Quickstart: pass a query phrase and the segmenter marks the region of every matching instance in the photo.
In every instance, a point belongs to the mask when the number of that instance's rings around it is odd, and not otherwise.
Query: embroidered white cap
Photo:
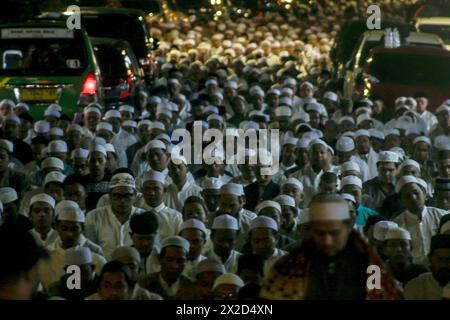
[[[111,124],[107,122],[101,122],[96,126],[96,130],[98,131],[103,130],[113,133],[113,128]]]
[[[93,152],[98,152],[102,154],[106,157],[107,157],[107,153],[106,149],[104,145],[97,144],[93,146],[94,147],[90,149],[92,155]]]
[[[277,210],[280,215],[281,213],[281,207],[279,203],[275,201],[269,200],[265,200],[258,204],[255,209],[255,213],[259,215],[260,212],[264,209],[269,207],[273,208]]]
[[[344,163],[340,166],[341,172],[342,173],[348,171],[355,171],[361,173],[361,170],[359,165],[355,162],[351,161],[348,161]]]
[[[224,273],[216,279],[213,285],[212,289],[213,291],[221,285],[225,284],[230,285],[228,284],[234,285],[239,288],[241,288],[245,285],[243,281],[240,277],[233,273]]]
[[[121,115],[119,111],[117,110],[111,110],[107,111],[104,117],[104,120],[106,120],[114,118],[121,119]]]
[[[229,194],[234,195],[239,197],[245,195],[243,186],[241,184],[233,183],[229,182],[221,186],[220,190],[220,194]]]
[[[195,276],[197,279],[197,277],[200,273],[207,272],[216,272],[222,274],[226,273],[225,272],[225,268],[221,262],[215,259],[209,258],[208,258],[199,262],[195,268],[194,269]]]
[[[355,138],[356,140],[358,137],[362,137],[363,136],[371,138],[370,137],[370,132],[367,130],[362,129],[355,131],[354,139]]]
[[[131,174],[127,173],[119,173],[114,175],[113,175],[110,182],[109,187],[110,190],[117,187],[129,187],[135,189],[136,187],[135,179],[134,178]]]
[[[405,229],[400,227],[396,227],[388,230],[384,237],[384,241],[391,240],[407,240],[411,241],[412,239],[411,235],[408,230]]]
[[[412,159],[408,159],[404,161],[403,161],[400,166],[399,169],[400,173],[406,166],[412,166],[416,168],[419,172],[421,171],[420,164],[416,161]]]
[[[67,144],[65,141],[61,140],[52,140],[48,145],[48,152],[51,153],[66,153],[68,150]]]
[[[370,136],[371,138],[375,138],[381,140],[385,140],[385,135],[380,130],[374,129],[369,129]]]
[[[4,188],[0,188],[0,202],[4,203],[2,204],[7,204],[12,202],[18,200],[18,196],[16,190],[10,187],[2,187]]]
[[[394,222],[390,221],[383,220],[376,223],[373,228],[373,236],[376,240],[380,241],[384,241],[386,235],[389,230],[396,228],[398,228],[398,224]]]
[[[89,155],[89,150],[81,148],[77,148],[72,151],[72,158],[78,158],[87,159]]]
[[[55,127],[51,128],[51,129],[49,133],[52,136],[62,137],[64,136],[64,132],[61,128]]]
[[[127,112],[134,113],[135,110],[134,107],[133,107],[129,105],[121,105],[119,108],[119,112]]]
[[[35,132],[38,133],[49,133],[50,129],[50,123],[45,120],[40,120],[36,122],[35,123],[33,127]]]
[[[64,164],[62,160],[58,158],[54,157],[48,157],[43,160],[41,164],[41,168],[57,168],[61,170],[64,170]]]
[[[201,221],[197,219],[188,219],[183,222],[180,227],[180,232],[186,229],[197,229],[202,231],[205,235],[207,234],[207,230],[205,224]]]
[[[179,247],[179,248],[183,249],[186,253],[189,252],[190,247],[190,243],[185,239],[179,236],[169,236],[165,238],[164,238],[161,243],[161,250],[164,248],[171,246]]]
[[[250,221],[250,230],[256,229],[259,228],[268,228],[273,230],[278,231],[278,226],[276,222],[273,218],[265,216],[259,216]]]
[[[295,199],[292,197],[288,195],[281,194],[274,198],[274,201],[278,202],[281,205],[279,206],[284,205],[294,207],[296,208]]]
[[[413,144],[415,144],[419,142],[422,142],[428,144],[430,146],[432,146],[431,140],[428,137],[424,136],[419,136],[414,139]]]
[[[222,180],[212,177],[208,177],[202,180],[201,187],[204,189],[208,189],[217,190],[221,189],[221,188],[223,184]]]
[[[379,153],[379,157],[378,162],[388,162],[399,163],[399,154],[395,152],[391,151],[380,151]]]
[[[341,191],[345,186],[350,185],[354,185],[362,189],[362,182],[360,178],[355,176],[350,175],[345,177],[341,180],[340,187],[341,185]]]
[[[119,246],[121,247],[117,247],[113,252],[111,256],[112,260],[119,260],[125,258],[131,258],[136,262],[139,264],[141,263],[141,258],[139,253],[136,248],[129,246]]]
[[[340,193],[341,197],[346,200],[351,202],[356,205],[356,200],[354,196],[355,195],[353,195],[349,193]]]
[[[69,221],[73,222],[84,223],[85,221],[85,215],[82,211],[78,206],[66,206],[59,209],[60,210],[55,210],[56,212],[57,219],[61,221]]]
[[[164,185],[166,184],[166,175],[163,173],[158,171],[152,170],[145,172],[142,178],[142,183],[148,182],[149,181],[153,181],[158,182]]]
[[[51,171],[53,172],[49,172],[45,177],[44,181],[44,185],[45,185],[51,182],[63,183],[65,178],[66,178],[66,175],[58,171]]]
[[[165,143],[160,140],[150,140],[146,145],[144,150],[147,152],[152,149],[159,149],[166,150],[167,148]]]
[[[230,215],[226,214],[222,214],[215,218],[211,229],[215,230],[216,229],[224,229],[235,230],[239,230],[239,227],[238,220],[234,217]]]
[[[348,137],[342,137],[338,139],[336,143],[336,150],[340,152],[349,152],[354,150],[355,148],[355,144],[352,138]]]
[[[43,202],[48,204],[53,208],[55,208],[55,199],[51,196],[45,193],[41,193],[33,196],[30,201],[30,207],[34,204],[38,202]]]
[[[285,107],[281,106],[275,109],[275,115],[276,117],[285,116],[289,117],[292,116],[292,111],[290,107]]]
[[[295,186],[299,188],[300,192],[303,193],[304,191],[304,187],[303,183],[298,180],[298,179],[290,177],[283,182],[281,186],[282,187],[287,184],[295,185]]]

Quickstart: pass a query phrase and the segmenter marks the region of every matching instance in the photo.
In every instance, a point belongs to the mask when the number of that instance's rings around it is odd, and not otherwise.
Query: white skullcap
[[[149,103],[158,104],[162,103],[162,99],[158,96],[151,96],[149,99]]]
[[[292,89],[288,87],[283,88],[281,90],[281,94],[283,95],[287,94],[289,97],[293,96],[294,93]]]
[[[285,145],[292,145],[297,146],[298,140],[297,138],[293,137],[286,136],[284,140],[282,145],[284,146]]]
[[[166,144],[160,140],[150,140],[145,147],[145,152],[147,152],[152,149],[159,149],[166,150]]]
[[[302,83],[301,86],[302,87],[307,87],[311,89],[314,89],[314,85],[310,82],[308,81],[306,81]]]
[[[399,161],[399,154],[395,152],[391,151],[380,151],[379,156],[378,162],[389,162],[398,163]]]
[[[421,171],[420,164],[416,161],[412,159],[408,159],[404,161],[403,161],[400,166],[399,169],[400,173],[402,171],[404,167],[408,166],[412,166],[416,168],[420,173]]]
[[[122,123],[122,127],[128,127],[137,128],[137,124],[136,121],[131,120],[127,120]]]
[[[284,86],[293,86],[297,85],[297,83],[296,79],[292,78],[286,78],[283,83]]]
[[[392,129],[388,129],[384,131],[385,137],[390,136],[388,135],[393,135],[400,136],[400,131],[398,129],[390,128]]]
[[[40,120],[36,122],[33,127],[35,132],[38,133],[48,133],[50,130],[50,123],[44,120]]]
[[[216,279],[213,285],[212,291],[213,289],[213,291],[221,285],[224,284],[231,284],[237,286],[240,290],[245,284],[241,278],[235,274],[233,273],[224,273]]]
[[[164,238],[161,243],[161,250],[164,248],[171,246],[175,246],[180,248],[184,250],[186,253],[189,252],[190,246],[189,242],[185,239],[179,236],[169,236],[165,238]]]
[[[250,96],[255,96],[264,97],[265,95],[265,94],[262,88],[258,86],[253,86],[249,91]]]
[[[350,201],[355,204],[356,204],[356,200],[354,196],[355,195],[353,195],[349,193],[342,193],[340,194],[342,198],[348,201]]]
[[[65,141],[61,140],[54,140],[50,142],[48,146],[48,152],[51,153],[64,153],[68,151],[67,143]]]
[[[129,105],[123,105],[119,107],[119,112],[127,112],[134,113],[134,107],[133,107]]]
[[[338,100],[338,95],[335,93],[330,91],[326,91],[328,92],[325,92],[323,97],[324,99],[328,99],[332,101],[337,102]]]
[[[265,216],[259,216],[250,221],[250,230],[252,230],[258,228],[268,228],[273,230],[278,231],[278,226],[276,222],[273,218]]]
[[[127,173],[119,173],[112,176],[109,187],[110,190],[116,187],[130,187],[134,189],[136,188],[135,180],[131,174]]]
[[[336,220],[340,220],[338,221],[350,219],[350,211],[347,203],[339,202],[325,202],[320,204],[320,211],[317,207],[319,203],[313,203],[309,208],[309,213],[311,221]]]
[[[340,152],[349,152],[354,150],[355,149],[355,145],[353,139],[349,137],[342,137],[338,139],[336,143],[336,150]]]
[[[314,111],[320,114],[324,114],[323,109],[324,108],[323,105],[320,104],[315,102],[311,102],[306,105],[305,109],[307,112]]]
[[[53,167],[58,168],[61,170],[64,170],[64,164],[62,160],[58,158],[54,157],[49,157],[45,159],[44,159],[41,164],[41,168],[49,168]]]
[[[437,108],[435,113],[436,115],[442,112],[450,113],[450,106],[446,105],[442,105],[438,108]]]
[[[211,106],[207,106],[204,110],[204,113],[208,113],[219,114],[219,109],[215,106],[209,105]]]
[[[373,228],[373,236],[376,240],[380,241],[384,241],[386,235],[389,230],[396,228],[398,228],[398,224],[394,222],[390,221],[387,221],[383,220],[385,221],[380,221],[375,224]]]
[[[441,136],[437,136],[434,141],[434,147],[439,151],[446,150],[450,150],[450,139],[448,136],[444,135],[439,135]]]
[[[338,124],[340,124],[345,121],[348,121],[352,123],[353,124],[355,124],[355,120],[352,117],[348,116],[344,116],[340,118],[338,122]]]
[[[358,137],[365,136],[370,138],[370,134],[368,130],[361,129],[356,131],[355,132],[354,138],[357,139]]]
[[[350,175],[345,177],[341,180],[341,191],[345,186],[350,185],[354,185],[362,189],[362,182],[360,178],[359,177]]]
[[[56,216],[62,210],[69,207],[79,208],[79,204],[74,201],[70,200],[62,200],[55,205],[55,210]]]
[[[168,107],[161,105],[159,105],[157,106],[156,115],[163,114],[167,116],[167,117],[171,119],[173,115],[172,116],[172,111]]]
[[[223,184],[222,180],[212,177],[207,177],[202,181],[201,186],[204,189],[210,189],[217,190],[221,189],[221,188]]]
[[[230,182],[223,185],[222,186],[220,189],[220,194],[229,194],[237,196],[243,196],[245,195],[243,187],[241,184],[233,183]]]
[[[111,124],[107,122],[101,122],[96,126],[96,130],[98,131],[101,130],[105,130],[110,132],[113,133],[113,128]]]
[[[106,157],[107,157],[107,153],[106,149],[104,145],[97,144],[91,149],[91,153],[96,152],[98,152],[102,154]]]
[[[302,139],[298,139],[297,146],[297,148],[308,149],[309,145],[311,141],[312,140],[310,140],[306,138],[300,138]]]
[[[221,262],[215,259],[209,258],[208,258],[199,262],[195,268],[194,269],[195,277],[197,278],[200,273],[207,272],[217,272],[221,274],[225,274],[225,268]]]
[[[76,124],[72,124],[67,127],[67,132],[70,131],[77,131],[81,133],[83,133],[83,129],[80,125]]]
[[[83,108],[83,113],[86,114],[90,113],[91,112],[98,113],[101,117],[101,110],[96,107],[90,106]]]
[[[430,146],[432,146],[431,140],[428,137],[424,136],[419,136],[414,139],[413,144],[415,144],[419,142],[423,142],[429,145]]]
[[[197,219],[188,219],[181,224],[180,228],[180,232],[186,229],[197,229],[202,231],[205,235],[207,234],[207,230],[205,224],[201,221]]]
[[[295,199],[292,197],[291,196],[282,194],[283,195],[279,195],[273,199],[277,202],[281,205],[284,205],[294,207],[296,208]]]
[[[27,104],[23,102],[19,102],[21,103],[17,103],[14,108],[14,109],[21,108],[25,109],[28,113],[29,112],[29,108],[28,104]]]
[[[171,157],[171,161],[176,165],[185,164],[183,165],[188,165],[187,159],[183,156],[182,155],[178,155],[172,154]]]
[[[158,135],[155,138],[155,140],[160,140],[164,142],[165,140],[167,143],[171,143],[171,139],[166,133],[162,133]]]
[[[420,186],[426,190],[427,190],[427,183],[423,180],[419,178],[417,178],[413,176],[403,176],[399,178],[396,184],[396,192],[399,193],[400,193],[401,189],[407,184],[412,183],[414,183]]]
[[[330,153],[334,155],[334,150],[324,141],[320,139],[315,139],[311,141],[309,145],[309,150],[311,151],[313,146],[316,145],[321,145],[325,147]]]
[[[148,182],[149,181],[153,181],[158,182],[164,185],[165,185],[166,181],[166,175],[163,173],[158,171],[152,170],[145,172],[142,178],[142,183]]]
[[[287,107],[282,107],[282,106],[275,109],[275,115],[276,117],[285,116],[289,117],[292,116],[292,112],[291,108]]]
[[[51,196],[47,194],[43,193],[41,193],[33,196],[30,201],[30,207],[34,204],[38,202],[43,202],[49,204],[53,209],[55,206],[55,199]]]
[[[85,221],[85,215],[81,209],[77,206],[65,206],[56,211],[55,209],[56,213],[57,219],[61,221],[69,221],[73,222],[84,223]]]
[[[361,173],[361,170],[359,165],[358,164],[358,163],[350,161],[347,161],[341,165],[341,173],[348,171],[356,171],[360,173]]]
[[[53,172],[49,172],[45,177],[44,181],[44,185],[51,182],[57,182],[62,184],[63,183],[65,178],[66,178],[66,175],[58,171],[51,171]]]
[[[224,88],[231,88],[237,90],[238,86],[238,83],[235,81],[226,81],[224,84]]]
[[[408,230],[405,229],[400,227],[396,227],[388,230],[384,237],[384,241],[391,240],[407,240],[411,241],[412,240],[411,235]]]
[[[18,196],[16,191],[15,190],[15,189],[8,187],[2,187],[4,188],[0,188],[0,202],[4,203],[2,204],[7,204],[12,202],[18,200]]]
[[[257,205],[255,209],[255,213],[258,214],[264,209],[269,207],[274,208],[281,214],[281,207],[279,203],[275,201],[269,200],[265,200]]]
[[[65,250],[64,257],[64,266],[79,265],[77,266],[82,265],[89,264],[93,263],[93,260],[91,250],[87,247],[81,246],[77,246]]]
[[[282,187],[287,184],[295,185],[295,186],[299,188],[300,192],[303,193],[304,191],[304,185],[297,179],[292,177],[287,179],[282,183],[281,187]]]
[[[109,152],[116,153],[115,148],[113,144],[108,143],[104,145],[106,151]]]
[[[309,114],[303,111],[302,111],[295,113],[292,117],[292,121],[301,120],[304,122],[297,125],[295,129],[297,131],[300,127],[301,125],[305,125],[309,127],[312,131],[312,129],[309,124],[305,123],[310,121],[310,117]]]
[[[59,112],[62,112],[63,111],[62,107],[59,104],[53,103],[49,105],[47,109],[48,110],[55,110]]]
[[[55,136],[61,137],[64,136],[64,133],[62,129],[61,128],[53,127],[50,131],[50,135]]]
[[[441,226],[440,230],[440,234],[443,234],[450,230],[450,220],[448,221],[447,221]]]
[[[369,120],[369,121],[373,121],[373,120],[370,115],[369,115],[365,113],[363,114],[362,114],[358,116],[356,121],[357,125],[361,124],[363,122]]]
[[[0,139],[0,149],[4,149],[5,150],[9,153],[13,153],[14,150],[14,146],[12,142],[8,140],[4,139]]]
[[[167,83],[170,84],[181,85],[178,79],[176,78],[171,78],[169,79],[168,79]]]
[[[119,111],[117,110],[111,110],[107,111],[104,117],[104,121],[105,120],[113,118],[117,118],[120,119],[121,117],[121,115]]]
[[[51,109],[47,109],[44,113],[44,117],[49,116],[55,117],[55,118],[59,119],[61,116],[60,112],[56,111],[58,110]]]
[[[206,88],[208,86],[216,85],[217,87],[218,83],[215,79],[210,79],[206,81],[205,84]]]
[[[117,247],[113,252],[110,260],[114,260],[118,261],[123,258],[130,258],[132,259],[139,264],[141,263],[141,258],[139,253],[135,247],[127,246],[120,246],[122,247]]]
[[[214,229],[218,229],[239,230],[239,227],[238,220],[234,217],[230,215],[226,214],[222,214],[215,218],[211,229],[216,230]]]
[[[281,94],[281,92],[277,89],[271,89],[266,93],[269,95],[273,94],[274,95],[280,96]]]
[[[140,128],[142,126],[147,125],[145,126],[150,126],[152,122],[149,120],[145,120],[147,119],[143,120],[142,120],[138,122],[137,127]]]
[[[370,137],[372,138],[381,139],[379,140],[384,140],[385,138],[384,134],[380,130],[374,129],[369,129]]]
[[[208,121],[212,120],[216,120],[220,122],[224,122],[222,121],[224,120],[222,116],[221,116],[217,114],[213,113],[209,115],[206,120]]]
[[[72,151],[72,158],[80,158],[87,159],[89,154],[89,150],[81,148],[77,148]]]

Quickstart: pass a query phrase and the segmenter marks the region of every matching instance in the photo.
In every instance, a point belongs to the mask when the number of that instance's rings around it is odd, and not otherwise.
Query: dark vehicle
[[[145,19],[145,13],[139,10],[130,9],[114,8],[81,7],[81,23],[91,37],[114,38],[128,41],[132,48],[134,53],[138,59],[140,65],[145,72],[147,84],[151,82],[152,56],[152,46]]]
[[[450,51],[436,48],[413,46],[406,46],[397,48],[375,48],[367,60],[362,79],[364,87],[364,93],[366,97],[378,96],[384,101],[392,112],[395,99],[400,96],[413,96],[418,92],[424,92],[429,98],[429,108],[431,113],[449,97],[450,87]]]
[[[370,30],[367,27],[367,21],[356,19],[345,22],[337,36],[335,43],[330,53],[334,68],[336,79],[342,79],[344,74],[343,73],[346,63],[350,60],[352,54],[355,50],[355,47],[358,43],[358,41],[363,33]],[[401,23],[403,22],[387,21],[381,20],[381,29],[392,28],[397,28],[400,32],[405,33],[408,31],[415,31],[414,26],[411,24]]]
[[[126,104],[135,105],[138,100],[138,93],[145,88],[144,73],[137,60],[128,42],[122,40],[107,38],[90,38],[100,69],[104,92],[104,100],[107,108],[113,105]]]

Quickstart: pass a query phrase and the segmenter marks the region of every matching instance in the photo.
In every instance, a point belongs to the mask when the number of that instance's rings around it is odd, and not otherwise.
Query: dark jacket
[[[246,203],[243,208],[248,210],[253,211],[260,202],[267,200],[271,200],[280,194],[280,186],[271,181],[268,185],[264,187],[262,194],[260,194],[260,186],[258,182],[255,182],[249,185],[244,188],[244,192],[246,197]]]

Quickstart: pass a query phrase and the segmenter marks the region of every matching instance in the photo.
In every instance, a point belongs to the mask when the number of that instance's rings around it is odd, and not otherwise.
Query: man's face
[[[355,198],[355,199],[358,206],[362,201],[362,189],[355,185],[347,185],[342,188],[342,192],[352,194]]]
[[[295,152],[296,150],[296,146],[294,145],[284,145],[282,151],[282,158],[283,162],[289,165],[293,164],[296,160],[296,156]]]
[[[290,117],[282,116],[278,116],[277,118],[276,116],[276,121],[277,121],[279,125],[279,129],[282,131],[287,131],[289,128],[289,123]]]
[[[382,162],[378,164],[378,172],[379,172],[378,176],[381,182],[390,184],[394,183],[395,173],[396,175],[396,168],[397,170],[395,163],[389,162]]]
[[[219,211],[223,214],[228,214],[237,217],[239,211],[243,208],[244,202],[244,201],[237,196],[235,195],[227,194],[223,194],[220,196],[219,205]]]
[[[193,219],[197,219],[203,222],[207,221],[206,220],[207,214],[205,211],[204,207],[199,203],[189,203],[184,205],[183,212],[183,218],[184,220]]]
[[[265,173],[266,169],[268,169],[271,167],[262,165],[257,165],[256,168],[255,175],[256,173],[256,178],[259,184],[263,186],[264,186],[268,185],[271,181],[272,179],[272,175],[265,175],[261,173]]]
[[[401,140],[399,136],[394,134],[392,134],[385,137],[385,144],[384,146],[386,150],[388,150],[395,147],[400,147],[401,143]]]
[[[331,156],[325,145],[316,144],[312,146],[311,157],[311,162],[312,164],[322,168],[326,167],[330,162],[331,160]]]
[[[180,276],[184,269],[185,265],[187,261],[187,254],[181,247],[170,246],[165,248],[164,256],[159,255],[159,260],[161,267],[161,272],[165,279],[171,281],[176,281]]]
[[[337,188],[337,186],[335,182],[327,182],[321,181],[319,184],[319,188],[320,192],[327,193],[332,193],[336,192]]]
[[[107,130],[101,129],[96,132],[96,136],[103,138],[107,143],[111,143],[110,142],[113,137],[113,132]]]
[[[0,172],[1,172],[5,171],[8,167],[9,161],[10,161],[10,157],[9,153],[5,150],[4,149],[0,149]]]
[[[89,158],[88,162],[88,166],[91,177],[92,176],[96,179],[102,179],[104,175],[106,163],[106,156],[103,154],[99,152],[92,152]]]
[[[196,292],[198,295],[200,299],[207,299],[212,293],[212,288],[216,279],[221,275],[219,272],[207,271],[199,274],[198,274],[196,283]]]
[[[84,187],[83,185],[78,183],[73,183],[75,184],[68,184],[64,185],[64,198],[67,200],[71,200],[77,203],[81,209],[85,209],[86,192]]]
[[[53,208],[48,204],[44,202],[37,202],[32,205],[30,212],[30,219],[35,229],[47,229],[51,228],[51,227],[53,220]]]
[[[103,300],[128,300],[130,293],[131,289],[126,281],[125,275],[121,272],[105,272],[101,281],[98,289],[98,293]]]
[[[450,210],[450,189],[449,191],[443,190],[436,190],[434,196],[435,202],[437,207],[446,210]]]
[[[426,198],[425,192],[415,183],[407,183],[401,190],[400,194],[402,203],[409,211],[414,212],[421,210],[424,206]]]
[[[306,86],[301,86],[300,89],[300,96],[303,98],[312,97],[313,95],[313,91],[310,87]]]
[[[413,158],[420,163],[424,163],[425,162],[429,159],[430,153],[430,146],[424,142],[420,142],[422,141],[415,143],[413,150],[414,157]]]
[[[20,125],[16,122],[12,120],[6,120],[4,123],[2,129],[3,127],[4,136],[9,139],[12,140],[19,138],[20,129]]]
[[[264,257],[269,257],[273,252],[276,246],[276,238],[272,230],[268,228],[256,228],[251,231],[251,243],[254,254],[260,255]]]
[[[187,177],[188,169],[186,165],[182,163],[178,165],[175,164],[171,161],[169,161],[168,170],[169,168],[169,175],[175,183],[183,182],[185,181]]]
[[[276,208],[272,207],[267,207],[263,209],[262,209],[259,214],[260,216],[264,216],[272,218],[277,224],[279,227],[281,223],[281,213]]]
[[[146,181],[143,185],[143,190],[142,190],[144,198],[146,203],[152,207],[156,207],[162,203],[164,199],[165,189],[163,185],[159,182],[153,181]]]
[[[282,211],[280,219],[280,223],[282,228],[289,228],[293,224],[295,219],[297,216],[297,212],[296,208],[286,205],[281,205]]]
[[[310,119],[310,123],[313,128],[317,128],[319,125],[321,121],[320,114],[316,111],[310,111],[309,113]]]
[[[13,110],[12,106],[10,104],[6,103],[2,103],[1,105],[0,103],[0,117],[3,118],[7,117],[8,115],[12,114]]]
[[[86,119],[87,125],[90,130],[94,130],[97,125],[100,121],[100,116],[98,113],[94,112],[90,112],[86,115]]]
[[[219,205],[220,194],[220,190],[218,189],[204,189],[201,194],[209,211],[212,212],[216,211]]]
[[[131,213],[133,205],[135,198],[136,192],[134,188],[123,186],[119,186],[121,187],[116,187],[110,190],[110,193],[109,193],[111,201],[111,205],[115,213],[120,214],[127,214]]]
[[[266,99],[269,106],[274,108],[278,107],[279,103],[279,96],[274,94],[269,94]]]
[[[448,159],[443,159],[438,161],[438,169],[439,175],[441,178],[448,179],[450,178],[450,158],[446,158]]]
[[[69,130],[67,133],[67,142],[73,146],[78,146],[81,141],[82,135],[82,133],[77,130]]]
[[[192,228],[187,228],[189,229],[185,229],[181,232],[181,236],[187,240],[188,240],[190,244],[190,248],[189,252],[187,256],[187,260],[194,260],[199,257],[203,250],[203,249],[205,242],[205,236],[201,230]]]
[[[410,165],[406,165],[408,166],[403,167],[400,173],[402,175],[400,176],[405,176],[410,175],[415,177],[420,178],[421,175],[419,170],[417,167]]]
[[[45,187],[45,192],[54,198],[56,203],[57,203],[62,200],[63,200],[64,196],[64,192],[62,184],[58,183],[48,183]]]
[[[57,226],[56,230],[62,242],[62,247],[66,249],[71,248],[77,245],[81,234],[83,229],[82,224],[77,222],[71,221],[66,221],[62,220],[62,221],[57,222]]]
[[[430,258],[431,266],[431,270],[435,279],[442,285],[447,284],[450,280],[450,248],[442,248],[440,249],[435,249],[433,253]]]
[[[448,112],[441,112],[436,115],[439,125],[443,128],[448,128],[450,125],[450,113]]]
[[[138,262],[131,257],[127,256],[124,256],[117,259],[116,260],[122,263],[128,267],[130,271],[131,280],[136,283],[139,279],[139,267],[140,269]]]
[[[297,148],[296,151],[297,160],[297,164],[300,166],[304,166],[308,164],[309,162],[309,158],[308,149],[304,148]]]
[[[236,244],[237,232],[238,231],[226,229],[217,229],[213,231],[211,238],[213,244],[215,253],[220,256],[228,256],[234,248]]]
[[[11,202],[9,203],[4,203],[3,206],[3,211],[2,218],[4,222],[7,217],[9,218],[7,219],[14,218],[17,214],[18,210],[18,206],[15,202]]]
[[[156,236],[155,234],[145,234],[131,233],[131,237],[133,244],[133,245],[142,257],[146,257],[150,255],[154,247],[154,244]]]
[[[365,136],[360,136],[355,139],[356,144],[356,148],[359,154],[365,154],[369,153],[371,145],[369,137]]]
[[[137,128],[137,132],[138,136],[143,143],[146,144],[149,140],[150,142],[150,133],[149,126],[147,125],[141,125]]]
[[[392,239],[385,241],[384,249],[384,253],[389,260],[394,264],[399,264],[406,263],[411,257],[411,243],[409,240],[401,239]]]
[[[312,221],[311,224],[311,236],[314,243],[318,250],[323,254],[327,256],[334,256],[340,252],[346,246],[347,242],[351,229],[345,222],[341,221]]]
[[[301,192],[300,188],[293,184],[289,184],[291,183],[287,184],[284,184],[281,189],[281,194],[289,195],[290,196],[294,198],[296,202],[296,206],[298,206],[303,203],[304,198],[304,194]]]
[[[166,152],[162,149],[150,149],[147,154],[147,160],[149,163],[152,169],[158,171],[164,171],[167,167],[169,159]]]
[[[73,169],[75,174],[78,174],[83,176],[87,174],[88,174],[89,170],[88,163],[87,159],[79,158],[74,158],[73,163]]]
[[[350,160],[354,152],[353,151],[347,152],[343,152],[339,151],[337,152],[338,156],[338,159],[340,164],[342,164]]]

